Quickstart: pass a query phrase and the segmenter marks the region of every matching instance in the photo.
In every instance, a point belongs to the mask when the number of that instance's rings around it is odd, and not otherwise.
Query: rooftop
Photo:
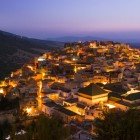
[[[139,100],[140,100],[140,92],[135,93],[131,94],[130,94],[125,97],[125,99],[132,101]]]
[[[43,104],[49,107],[51,107],[58,111],[63,113],[69,116],[73,116],[77,115],[77,114],[67,109],[60,105],[55,103],[56,102],[51,101],[49,102],[45,102],[47,103]]]
[[[73,99],[69,99],[65,100],[65,102],[72,103],[77,103],[78,101],[78,99],[76,98],[71,98]]]
[[[110,90],[110,91],[118,93],[123,94],[127,92],[127,90],[125,90],[122,86],[122,84],[118,82],[119,83],[110,83],[105,85],[104,88],[105,89]]]
[[[50,101],[43,104],[49,107],[54,107],[58,105],[54,102],[52,101]]]
[[[79,89],[78,92],[81,93],[91,96],[94,96],[106,93],[108,92],[104,90],[105,89],[99,88],[101,87],[96,84],[92,83],[86,87]]]
[[[83,109],[87,108],[85,107],[87,106],[81,103],[77,103],[77,107]]]
[[[77,114],[61,106],[55,108],[57,111],[58,109],[58,111],[63,113],[69,116],[76,116]]]

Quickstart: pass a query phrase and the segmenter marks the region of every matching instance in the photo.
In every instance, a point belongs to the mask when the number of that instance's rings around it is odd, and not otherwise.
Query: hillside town
[[[46,51],[46,53],[39,57],[33,59],[21,68],[11,73],[11,75],[0,82],[0,103],[6,98],[8,103],[10,102],[8,107],[2,111],[0,111],[0,121],[4,121],[6,119],[11,122],[14,123],[16,119],[16,114],[21,111],[25,111],[30,118],[43,114],[47,117],[55,116],[63,120],[66,125],[71,125],[75,126],[77,130],[75,134],[71,135],[71,137],[81,139],[78,137],[88,137],[90,140],[90,135],[94,135],[94,127],[91,123],[101,115],[103,111],[115,109],[126,110],[131,108],[140,109],[140,50],[129,46],[128,44],[119,43],[108,41],[90,41],[86,42],[80,42],[66,43],[63,48],[50,51]],[[10,103],[14,101],[14,105]]]

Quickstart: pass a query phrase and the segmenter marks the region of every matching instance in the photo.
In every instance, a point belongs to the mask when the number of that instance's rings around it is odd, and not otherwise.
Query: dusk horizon
[[[67,36],[92,36],[103,37],[113,39],[123,38],[124,39],[135,39],[140,40],[140,22],[138,13],[140,13],[139,4],[140,4],[139,0],[135,0],[135,2],[124,0],[120,0],[116,1],[108,0],[103,1],[99,0],[92,0],[87,2],[86,0],[76,0],[78,1],[66,0],[68,1],[62,0],[59,1],[55,0],[52,1],[48,0],[42,0],[41,2],[37,0],[23,1],[13,0],[15,1],[9,1],[7,0],[2,2],[0,6],[0,30],[2,30],[16,34],[22,35],[24,36],[42,39],[53,38]]]
[[[94,41],[95,40],[97,39],[95,38],[100,38],[100,39],[119,41],[124,41],[129,43],[130,42],[134,42],[132,41],[140,43],[140,31],[133,31],[117,32],[98,32],[82,33],[84,32],[78,33],[72,33],[74,34],[68,33],[64,34],[60,34],[60,31],[58,35],[50,35],[46,36],[44,32],[44,36],[42,31],[41,33],[40,31],[39,36],[37,35],[38,33],[31,35],[31,34],[20,32],[16,32],[4,29],[0,29],[2,31],[10,33],[21,36],[25,37],[38,39],[45,40],[52,40],[62,38],[77,37],[81,38],[79,37],[92,37]]]

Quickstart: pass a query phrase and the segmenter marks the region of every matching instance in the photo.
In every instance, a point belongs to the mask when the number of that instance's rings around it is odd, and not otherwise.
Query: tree
[[[51,118],[47,118],[46,116],[42,115],[36,120],[38,121],[33,121],[29,127],[29,129],[28,129],[30,133],[34,138],[34,139],[43,140],[61,140],[65,139],[68,135],[69,133],[68,129],[64,127],[63,122],[59,120],[58,119],[53,117]]]
[[[10,132],[12,128],[11,124],[7,121],[9,120],[5,120],[4,122],[0,124],[0,140],[4,139],[4,137],[8,135]]]
[[[2,129],[6,127],[6,126],[8,127],[7,123],[5,123],[5,127],[4,127],[0,125],[0,139],[2,139],[6,136],[10,134],[11,139],[14,140],[62,140],[66,139],[69,135],[69,131],[68,127],[65,126],[62,121],[54,117],[50,118],[47,117],[43,115],[41,115],[36,118],[35,117],[33,121],[29,120],[28,123],[24,124],[24,126],[19,126],[22,124],[14,124],[12,125],[10,131],[9,129],[5,135],[5,133],[6,131]],[[21,130],[23,130],[26,132],[23,134],[18,134],[17,136],[17,132],[21,132]]]
[[[107,112],[103,112],[103,113],[95,122],[95,131],[97,135],[97,139],[102,140],[106,139],[109,140],[139,140],[140,138],[140,114],[139,110],[133,110],[135,109],[131,110],[133,109],[127,111],[115,110],[111,110]]]
[[[18,109],[19,107],[19,98],[12,99],[10,100],[6,97],[2,96],[0,102],[0,111],[2,111],[14,109]]]

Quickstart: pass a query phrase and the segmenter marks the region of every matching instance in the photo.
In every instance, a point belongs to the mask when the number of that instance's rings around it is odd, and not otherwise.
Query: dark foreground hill
[[[57,47],[63,47],[63,43],[54,41],[50,41],[34,39],[20,36],[6,32],[2,31],[0,31],[0,79],[1,79],[10,74],[10,72],[15,70],[16,69],[20,67],[25,63],[27,62],[34,57],[39,55],[44,52],[48,50],[53,49]]]

